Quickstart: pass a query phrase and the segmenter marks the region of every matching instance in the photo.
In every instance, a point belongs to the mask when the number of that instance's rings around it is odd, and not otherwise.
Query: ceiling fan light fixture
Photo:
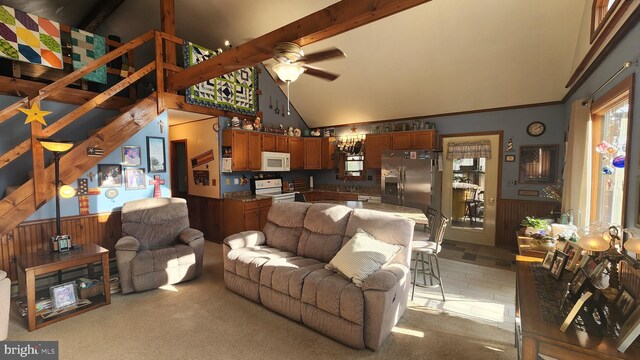
[[[281,80],[285,82],[293,82],[297,80],[300,75],[304,72],[304,68],[296,64],[286,63],[280,63],[273,66],[273,70],[275,71],[279,78]]]

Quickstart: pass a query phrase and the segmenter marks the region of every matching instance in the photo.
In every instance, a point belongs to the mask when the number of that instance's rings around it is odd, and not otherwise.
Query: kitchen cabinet
[[[335,169],[335,162],[333,157],[335,153],[336,146],[336,142],[335,138],[322,138],[321,145],[321,169]]]
[[[289,151],[288,145],[289,139],[289,137],[285,136],[276,136],[275,139],[275,151],[278,152],[285,152],[285,153]]]
[[[292,137],[288,139],[288,151],[290,154],[290,170],[297,170],[304,169],[304,139],[299,137]]]
[[[272,199],[265,199],[250,201],[245,201],[234,199],[225,199],[223,203],[224,229],[225,237],[242,231],[253,230],[262,230],[267,222],[267,215],[272,203]]]
[[[367,169],[381,169],[381,157],[382,151],[391,149],[391,135],[387,133],[388,134],[370,134],[366,135],[365,144],[365,152],[364,167]]]
[[[320,138],[304,138],[304,169],[321,169],[322,165],[321,157],[322,139]]]
[[[246,131],[229,129],[223,131],[222,146],[229,147],[231,148],[232,156],[232,171],[244,171],[249,170],[249,136],[250,132]]]
[[[262,142],[261,151],[269,151],[273,152],[276,151],[276,135],[272,134],[270,134],[263,133],[261,134]]]
[[[257,132],[250,132],[248,135],[248,149],[247,153],[248,159],[248,166],[249,170],[261,170],[261,134]]]
[[[412,150],[433,149],[437,148],[437,131],[433,130],[422,130],[420,131],[412,131],[391,133],[391,137],[392,149],[397,150]]]

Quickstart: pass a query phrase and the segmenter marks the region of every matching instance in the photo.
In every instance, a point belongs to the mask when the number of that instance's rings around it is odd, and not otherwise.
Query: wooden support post
[[[160,0],[161,16],[161,31],[167,34],[171,35],[175,35],[175,21],[174,0]],[[176,65],[176,44],[170,41],[164,41],[165,49],[164,53],[166,57],[164,61],[170,65]],[[171,70],[167,69],[166,74],[162,75],[168,75]]]
[[[164,93],[165,89],[164,82],[164,71],[163,40],[159,32],[155,32],[155,43],[156,55],[155,59],[156,67],[157,91],[156,89],[157,99],[157,111],[160,115],[164,110],[165,106],[164,99]]]
[[[30,124],[31,128],[31,143],[33,166],[33,176],[34,196],[35,208],[37,209],[46,203],[46,189],[48,185],[45,173],[44,154],[43,145],[36,139],[42,136],[42,124],[36,121],[32,121]]]

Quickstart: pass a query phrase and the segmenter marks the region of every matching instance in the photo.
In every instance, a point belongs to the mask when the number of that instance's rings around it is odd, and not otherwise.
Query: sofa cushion
[[[263,265],[260,277],[260,285],[265,286],[284,294],[300,300],[302,293],[302,288],[305,277],[313,271],[323,268],[326,264],[317,260],[313,259],[295,256],[297,257],[273,259],[268,261]]]
[[[132,275],[140,275],[173,268],[195,264],[196,261],[194,252],[192,248],[186,245],[177,245],[177,246],[159,249],[149,250],[141,250],[132,261]]]
[[[257,283],[260,281],[260,275],[263,265],[270,260],[293,257],[296,254],[267,246],[252,246],[228,251],[224,260],[224,269],[244,278],[249,279]]]
[[[305,279],[301,299],[303,303],[313,306],[328,313],[345,319],[353,323],[362,325],[364,320],[364,300],[363,291],[350,281],[342,276],[330,270],[324,269],[319,269],[309,274]]]
[[[336,271],[352,281],[356,286],[361,287],[364,280],[371,275],[380,269],[381,266],[386,263],[401,250],[401,246],[389,244],[375,239],[369,234],[361,229],[357,229],[356,233],[336,255],[326,267],[327,269]]]
[[[171,198],[151,198],[126,202],[123,206],[121,214],[122,228],[122,232],[125,237],[127,235],[132,236],[140,241],[140,249],[154,249],[166,247],[176,242],[180,233],[189,227],[188,211],[185,199]]]
[[[341,205],[327,204],[315,204],[308,209],[304,222],[304,229],[300,238],[297,250],[298,255],[314,259],[325,262],[329,262],[341,248],[343,237],[351,212],[350,208]]]
[[[311,204],[307,203],[290,202],[286,203],[276,203],[272,205],[268,212],[267,221],[263,230],[266,238],[266,244],[275,248],[295,253],[298,247],[298,243],[303,229],[305,216]]]
[[[343,244],[346,244],[355,234],[359,228],[364,229],[376,239],[386,243],[403,246],[401,250],[392,261],[409,266],[410,252],[415,222],[412,220],[393,215],[365,209],[354,209],[349,219],[343,240]]]

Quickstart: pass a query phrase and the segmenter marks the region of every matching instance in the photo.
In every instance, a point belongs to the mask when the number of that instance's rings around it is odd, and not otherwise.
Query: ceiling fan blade
[[[307,66],[306,64],[301,66],[305,69],[305,73],[309,75],[321,78],[325,80],[332,81],[336,80],[340,75],[338,74],[332,73],[320,68],[308,65]]]
[[[329,49],[305,55],[299,61],[303,62],[307,64],[336,58],[346,57],[345,53],[339,49],[335,48],[331,48],[333,49]]]

